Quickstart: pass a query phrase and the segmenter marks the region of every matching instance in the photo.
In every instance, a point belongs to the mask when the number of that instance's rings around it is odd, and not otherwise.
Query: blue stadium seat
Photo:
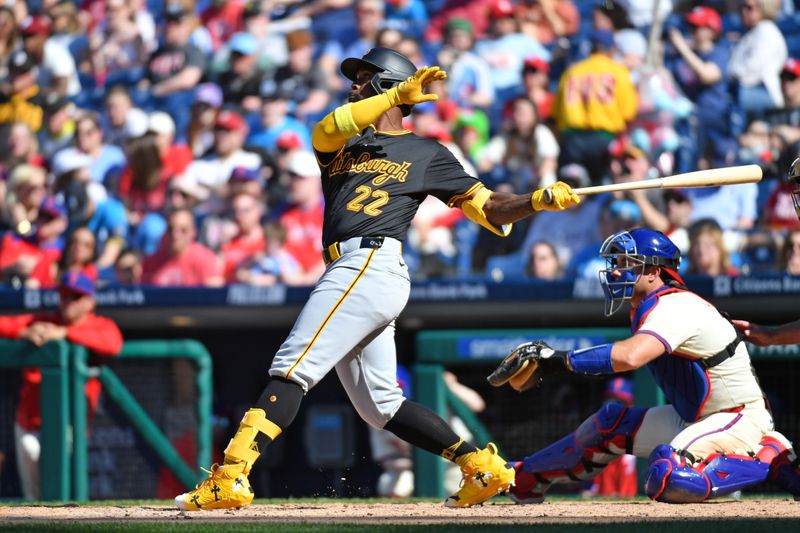
[[[527,263],[527,254],[521,251],[506,255],[494,256],[488,258],[486,266],[486,276],[496,281],[500,281],[507,279],[519,278],[524,277]]]

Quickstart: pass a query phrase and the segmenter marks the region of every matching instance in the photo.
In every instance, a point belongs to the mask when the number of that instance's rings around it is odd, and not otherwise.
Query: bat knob
[[[554,199],[552,191],[548,189],[545,189],[543,193],[543,199],[546,204],[552,204]]]

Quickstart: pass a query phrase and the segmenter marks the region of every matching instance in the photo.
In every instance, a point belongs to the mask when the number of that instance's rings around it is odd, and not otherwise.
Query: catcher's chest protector
[[[692,422],[698,419],[711,390],[708,373],[696,362],[691,359],[676,353],[662,355],[647,364],[657,384],[662,390],[669,401],[684,420]],[[645,297],[632,315],[632,330],[634,334],[638,331],[647,315],[657,306],[660,299],[663,295],[679,292],[691,292],[677,287],[663,286]]]

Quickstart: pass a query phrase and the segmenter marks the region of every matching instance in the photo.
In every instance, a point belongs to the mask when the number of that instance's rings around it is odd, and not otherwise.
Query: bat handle
[[[545,203],[548,204],[552,204],[554,199],[552,191],[548,189],[545,189],[543,193],[543,198]]]

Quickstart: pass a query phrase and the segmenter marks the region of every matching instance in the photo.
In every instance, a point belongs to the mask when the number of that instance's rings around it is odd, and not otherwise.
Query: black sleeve
[[[195,46],[189,45],[186,49],[186,60],[185,67],[192,66],[199,68],[201,71],[205,71],[206,67],[206,59],[202,52]]]
[[[463,167],[447,148],[435,141],[429,141],[436,143],[438,147],[425,173],[425,192],[436,197],[448,205],[457,197],[470,191],[481,183],[478,179],[466,173]]]

